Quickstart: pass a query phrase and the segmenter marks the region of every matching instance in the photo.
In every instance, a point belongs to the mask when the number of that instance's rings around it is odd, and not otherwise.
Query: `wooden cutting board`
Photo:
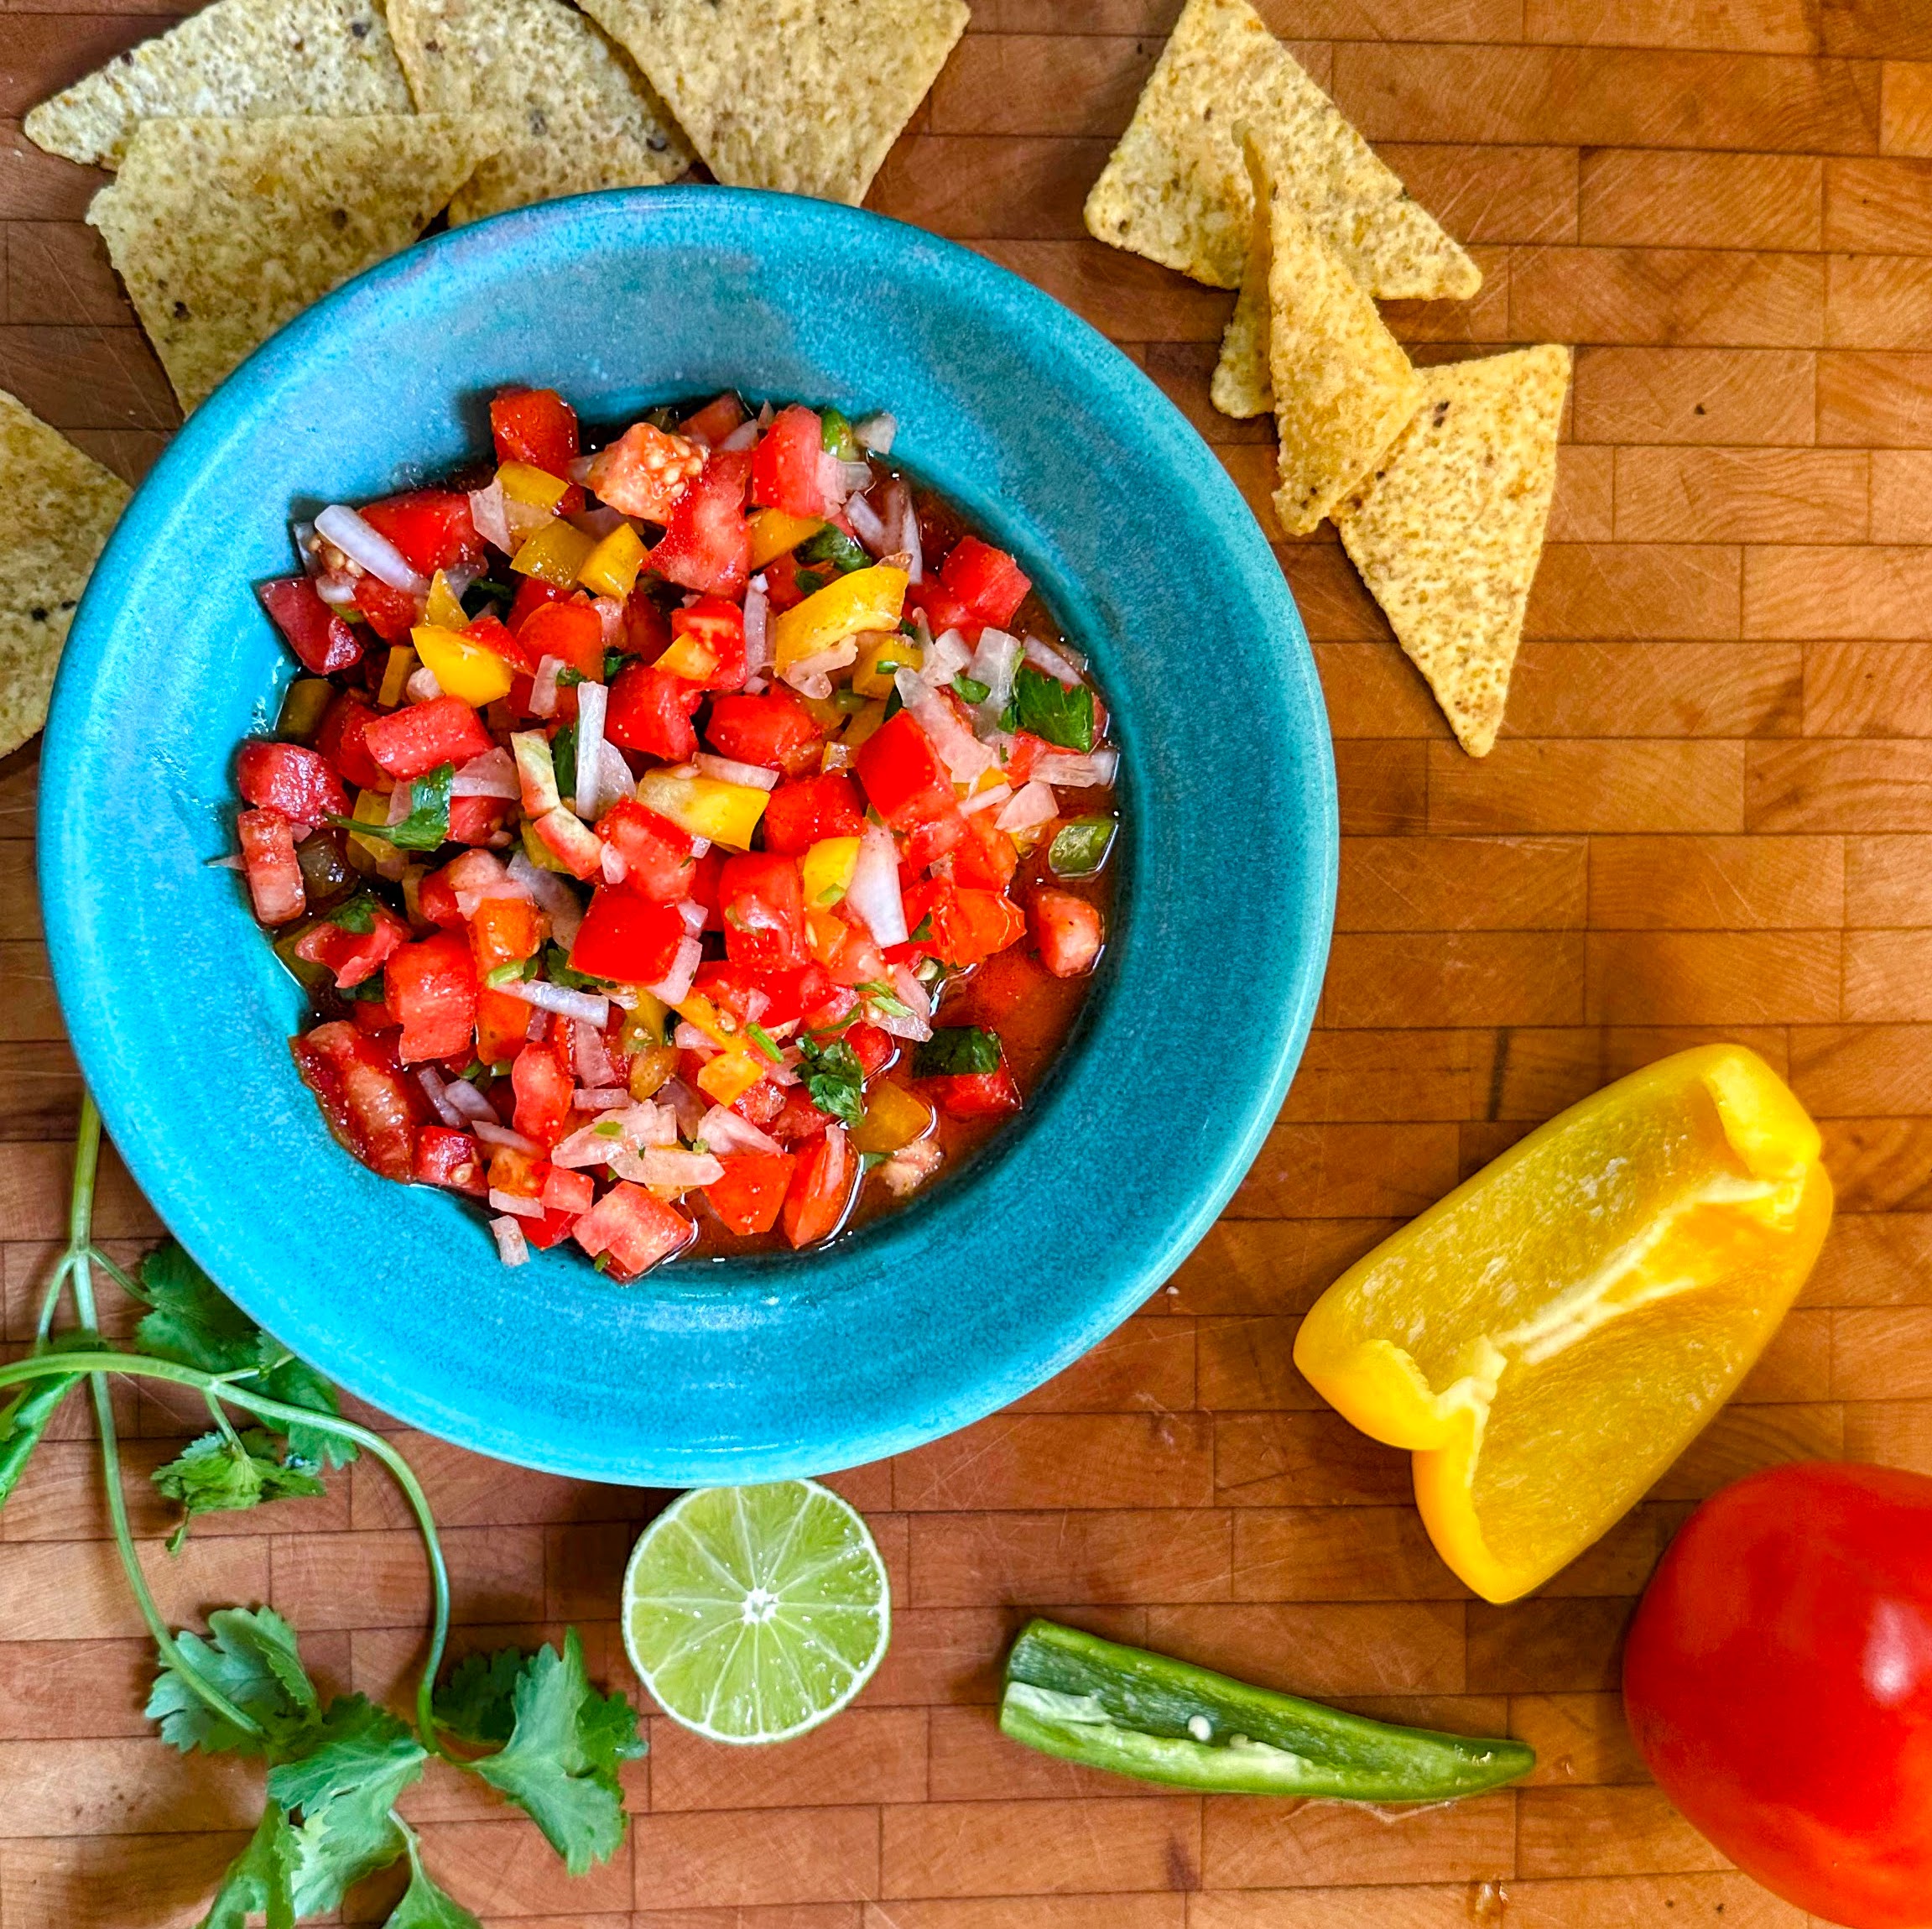
[[[894,1572],[893,1651],[857,1707],[807,1742],[746,1754],[701,1744],[659,1720],[631,1779],[632,1848],[573,1885],[530,1827],[434,1777],[409,1802],[439,1874],[488,1921],[539,1929],[1565,1929],[1799,1924],[1682,1823],[1634,1760],[1614,1695],[1620,1635],[1656,1554],[1700,1495],[1771,1461],[1832,1454],[1932,1469],[1932,40],[1923,0],[1268,0],[1268,18],[1485,270],[1471,304],[1398,307],[1394,325],[1423,357],[1549,339],[1580,348],[1554,520],[1502,743],[1479,764],[1457,749],[1328,531],[1278,549],[1315,642],[1334,722],[1345,835],[1336,941],[1320,1022],[1279,1125],[1221,1224],[1147,1310],[1057,1382],[969,1432],[835,1482],[869,1515]],[[1664,1051],[1716,1037],[1744,1040],[1788,1074],[1823,1125],[1841,1213],[1814,1280],[1742,1394],[1622,1529],[1532,1599],[1503,1609],[1472,1601],[1433,1556],[1409,1501],[1405,1464],[1325,1411],[1289,1363],[1295,1320],[1339,1268],[1550,1113]],[[190,1922],[257,1808],[252,1771],[175,1757],[140,1718],[148,1651],[114,1562],[78,1417],[0,1518],[0,1921],[11,1929]],[[1206,382],[1230,299],[1084,238],[1078,209],[1157,54],[1175,0],[979,0],[971,30],[876,186],[873,206],[961,239],[1038,282],[1119,341],[1189,413],[1268,524],[1268,431],[1215,415]],[[1530,1786],[1401,1819],[1338,1807],[1174,1796],[1068,1770],[1002,1744],[992,1723],[996,1656],[1031,1608],[1379,1714],[1531,1739],[1543,1759]],[[130,478],[149,465],[178,418],[83,211],[98,178],[32,149],[17,123],[44,95],[165,25],[172,0],[52,13],[64,0],[0,0],[0,383]],[[272,1599],[332,1684],[388,1692],[417,1645],[425,1588],[415,1541],[379,1474],[359,1466],[326,1499],[209,1523],[174,1561],[142,1472],[194,1422],[128,1392],[134,1505],[169,1611]],[[415,1437],[407,1443],[447,1525],[465,1644],[586,1626],[594,1662],[631,1687],[611,1621],[628,1543],[662,1498],[526,1474]],[[19,1352],[64,1206],[76,1087],[38,941],[29,749],[0,769],[0,1211],[6,1344]],[[122,1180],[101,1217],[131,1254],[159,1228]]]

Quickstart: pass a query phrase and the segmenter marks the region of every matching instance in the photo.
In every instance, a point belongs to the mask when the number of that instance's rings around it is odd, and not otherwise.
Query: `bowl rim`
[[[148,1096],[118,1078],[106,1001],[89,995],[109,932],[92,928],[60,884],[78,837],[73,808],[91,748],[81,724],[86,679],[108,644],[135,565],[208,464],[247,425],[258,398],[292,378],[348,309],[387,298],[424,274],[555,237],[586,216],[643,216],[632,244],[648,251],[654,216],[670,228],[692,208],[700,222],[792,222],[860,238],[991,295],[1034,336],[1055,337],[1112,383],[1114,399],[1181,435],[1198,458],[1192,485],[1238,512],[1244,544],[1267,550],[1266,539],[1211,449],[1146,373],[1078,315],[1006,268],[959,244],[868,211],[757,190],[691,185],[598,192],[512,211],[424,240],[344,284],[260,345],[183,424],[130,501],[76,611],[60,670],[41,759],[38,869],[53,977],[73,1049],[116,1146],[138,1186],[190,1252],[253,1317],[287,1334],[336,1383],[394,1417],[491,1457],[573,1477],[646,1485],[771,1478],[864,1463],[940,1437],[992,1412],[1050,1378],[1112,1331],[1162,1284],[1218,1217],[1273,1126],[1315,1014],[1332,928],[1340,839],[1331,744],[1311,650],[1284,576],[1283,677],[1316,725],[1296,747],[1313,764],[1300,841],[1309,848],[1302,898],[1281,908],[1309,934],[1274,1008],[1266,1065],[1256,1066],[1241,1128],[1215,1145],[1193,1149],[1194,1201],[1133,1267],[1087,1296],[1080,1314],[984,1367],[940,1404],[909,1398],[893,1417],[856,1426],[840,1438],[832,1462],[768,1451],[685,1457],[674,1469],[546,1436],[539,1447],[500,1414],[462,1413],[435,1401],[404,1369],[374,1370],[366,1358],[346,1369],[267,1290],[230,1283],[248,1265],[221,1222],[188,1206],[164,1155],[165,1134],[148,1135]],[[949,1199],[960,1204],[1028,1134],[1022,1120],[940,1191],[880,1221],[888,1228]],[[1079,1035],[1109,993],[1103,983],[1084,1002],[1052,1077],[1083,1044]],[[775,1259],[795,1280],[820,1263],[812,1253]],[[824,1251],[847,1254],[875,1228]],[[1129,790],[1144,812],[1148,786]]]

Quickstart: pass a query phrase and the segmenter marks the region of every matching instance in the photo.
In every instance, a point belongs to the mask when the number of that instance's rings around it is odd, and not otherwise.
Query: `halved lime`
[[[876,1545],[862,1517],[841,1497],[812,1481],[789,1481],[757,1486],[696,1489],[684,1494],[648,1527],[637,1543],[623,1578],[622,1624],[627,1650],[643,1684],[668,1715],[697,1733],[727,1744],[773,1743],[804,1733],[843,1708],[872,1675],[887,1649],[890,1624],[889,1584]]]

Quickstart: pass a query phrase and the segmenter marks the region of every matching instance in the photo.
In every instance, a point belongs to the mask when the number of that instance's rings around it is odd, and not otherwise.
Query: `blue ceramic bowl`
[[[579,1476],[664,1486],[779,1478],[857,1464],[946,1433],[1022,1395],[1078,1357],[1139,1305],[1200,1237],[1232,1193],[1276,1115],[1315,1009],[1331,926],[1338,837],[1329,733],[1304,631],[1266,541],[1219,464],[1175,409],[1126,357],[1049,297],[968,252],[888,220],[819,202],[707,186],[602,194],[520,211],[428,241],[327,298],[268,343],[195,413],[134,498],[87,589],[65,650],[43,759],[39,872],[57,986],[80,1062],[133,1176],[191,1253],[250,1314],[356,1394],[413,1424],[492,1456]],[[1111,945],[1075,1039],[1023,1119],[970,1167],[873,1228],[806,1256],[685,1264],[619,1288],[568,1249],[502,1269],[481,1213],[447,1196],[380,1181],[332,1144],[286,1050],[304,1006],[250,915],[238,877],[207,862],[232,848],[236,744],[270,726],[292,669],[251,587],[290,568],[289,516],[432,477],[487,442],[487,397],[517,383],[556,386],[593,425],[723,387],[897,415],[897,455],[1019,558],[1096,668],[1124,750],[1120,891]]]

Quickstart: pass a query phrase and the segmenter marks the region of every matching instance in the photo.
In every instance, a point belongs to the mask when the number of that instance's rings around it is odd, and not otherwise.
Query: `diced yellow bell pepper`
[[[372,870],[389,882],[400,881],[409,863],[398,847],[383,837],[352,832],[347,838],[348,853],[359,869]],[[388,821],[389,797],[372,789],[358,792],[351,815],[357,822],[381,826]]]
[[[885,703],[872,700],[863,709],[852,715],[840,734],[837,744],[846,752],[848,763],[855,757],[857,750],[885,722]]]
[[[544,524],[525,540],[513,560],[511,567],[518,573],[536,577],[560,587],[570,587],[577,581],[580,571],[596,546],[596,539],[567,522],[560,520]]]
[[[829,732],[838,729],[846,714],[833,699],[812,697],[794,692],[797,701],[823,731]]]
[[[419,665],[415,652],[409,647],[398,645],[390,648],[377,699],[378,706],[389,708],[396,707],[403,701],[408,680]]]
[[[851,687],[862,697],[889,699],[894,687],[894,671],[902,667],[916,670],[920,665],[921,652],[918,641],[895,632],[879,633],[862,643],[853,668]]]
[[[862,1153],[891,1154],[924,1135],[933,1122],[933,1111],[926,1102],[904,1085],[882,1079],[869,1090],[860,1124],[851,1131],[851,1148]]]
[[[423,665],[431,671],[443,691],[480,708],[508,695],[513,682],[513,669],[499,654],[446,628],[424,625],[412,628],[412,639]]]
[[[862,839],[855,837],[840,837],[814,842],[800,861],[804,901],[809,906],[825,906],[836,903],[846,894],[855,868]]]
[[[617,1048],[621,1054],[630,1055],[663,1045],[665,1037],[665,1022],[669,1008],[654,994],[638,987],[635,991],[635,1004],[622,1012]]]
[[[737,1035],[735,1024],[727,1014],[721,1013],[711,999],[704,994],[688,991],[685,998],[672,1007],[680,1019],[690,1024],[716,1045],[724,1049],[734,1049],[743,1042]]]
[[[434,574],[426,601],[425,622],[435,627],[459,632],[467,627],[470,620],[443,571],[438,569]]]
[[[695,634],[689,633],[678,637],[656,660],[653,666],[689,682],[705,683],[717,668],[717,658],[715,652],[703,644]]]
[[[1716,1045],[1678,1053],[1607,1087],[1531,1134],[1348,1270],[1327,1290],[1298,1330],[1294,1363],[1342,1415],[1379,1441],[1412,1451],[1417,1504],[1438,1551],[1464,1582],[1490,1601],[1510,1601],[1539,1584],[1596,1541],[1637,1502],[1735,1389],[1771,1337],[1815,1262],[1832,1212],[1819,1132],[1793,1094],[1761,1059],[1740,1046]]]
[[[747,521],[751,541],[750,567],[754,572],[791,550],[825,525],[820,519],[794,517],[773,508],[757,511]]]
[[[879,564],[846,573],[777,617],[771,624],[775,663],[780,673],[797,663],[818,655],[862,631],[895,629],[900,619],[908,580],[905,571]]]
[[[735,851],[747,851],[768,800],[768,793],[753,786],[741,785],[705,776],[680,777],[654,769],[639,779],[637,794],[639,801],[695,837],[701,837]]]
[[[674,1048],[660,1045],[643,1046],[631,1055],[628,1083],[631,1097],[639,1101],[652,1097],[676,1074],[680,1056]]]
[[[596,542],[578,573],[579,581],[594,593],[622,599],[629,597],[646,556],[645,545],[628,522],[620,524]]]
[[[759,1082],[763,1074],[762,1064],[750,1052],[739,1049],[722,1052],[707,1061],[697,1075],[697,1087],[716,1103],[727,1108]]]
[[[534,466],[518,461],[504,462],[498,469],[497,478],[507,498],[538,509],[554,510],[564,497],[569,486],[566,481]]]

